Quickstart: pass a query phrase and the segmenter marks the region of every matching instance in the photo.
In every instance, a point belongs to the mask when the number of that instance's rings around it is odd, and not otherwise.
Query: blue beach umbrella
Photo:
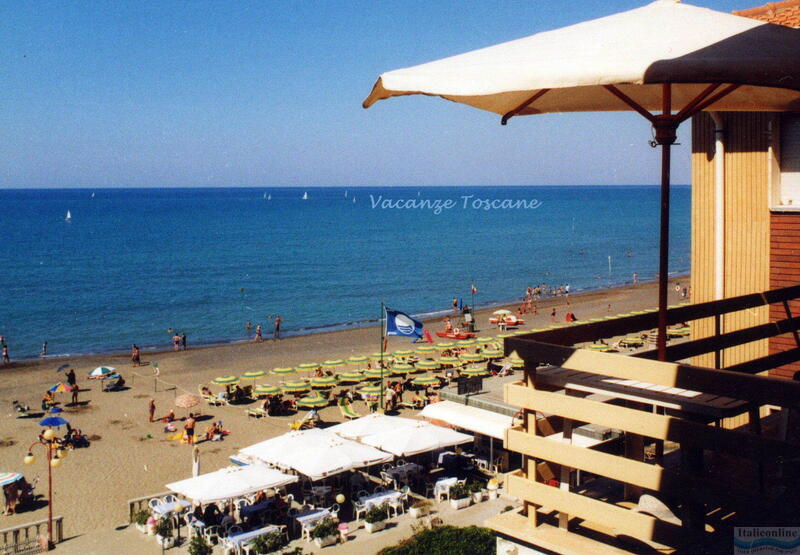
[[[63,412],[63,409],[61,407],[55,406],[49,410],[49,413],[54,414],[58,413]]]
[[[23,475],[19,473],[15,473],[0,473],[0,486],[4,486],[18,481],[23,478]]]
[[[59,427],[68,424],[66,420],[58,416],[50,416],[52,417],[47,417],[43,419],[39,422],[39,425],[45,427]]]

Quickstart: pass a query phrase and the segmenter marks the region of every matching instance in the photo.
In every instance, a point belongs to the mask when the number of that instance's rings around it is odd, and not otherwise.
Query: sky
[[[660,153],[647,145],[652,133],[643,117],[633,113],[540,115],[514,119],[503,127],[497,115],[439,99],[416,96],[386,100],[365,111],[360,105],[381,72],[410,66],[645,5],[646,1],[469,1],[431,0],[231,2],[205,1],[109,2],[8,2],[0,6],[0,188],[206,187],[650,184],[658,182]],[[689,183],[690,124],[682,125],[673,157],[673,183]],[[764,4],[746,0],[694,0],[692,4],[728,12]]]

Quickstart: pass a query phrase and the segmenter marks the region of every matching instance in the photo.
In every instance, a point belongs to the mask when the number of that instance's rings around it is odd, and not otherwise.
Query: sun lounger
[[[249,417],[253,417],[258,418],[265,417],[269,416],[267,412],[262,408],[254,408],[246,409],[245,412]]]
[[[361,415],[356,412],[352,407],[349,401],[341,402],[338,404],[341,414],[345,417],[349,419],[355,419],[360,417]]]

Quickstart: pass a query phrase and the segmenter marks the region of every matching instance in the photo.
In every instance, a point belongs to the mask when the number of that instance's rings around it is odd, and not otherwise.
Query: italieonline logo
[[[734,527],[734,553],[738,555],[751,554],[765,555],[770,554],[800,554],[800,527]]]

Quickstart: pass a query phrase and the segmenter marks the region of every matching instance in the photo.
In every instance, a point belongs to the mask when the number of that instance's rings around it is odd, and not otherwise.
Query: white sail
[[[91,198],[95,198],[95,193],[93,192],[92,191]]]
[[[302,200],[307,200],[308,198],[308,196],[307,192],[304,192],[303,197],[302,195]]]
[[[267,197],[267,200],[271,200],[271,195],[270,193]]]
[[[66,214],[65,221],[69,222],[72,219],[71,212],[68,210]]]
[[[345,190],[344,197],[347,198],[348,194],[348,192],[349,191]]]

